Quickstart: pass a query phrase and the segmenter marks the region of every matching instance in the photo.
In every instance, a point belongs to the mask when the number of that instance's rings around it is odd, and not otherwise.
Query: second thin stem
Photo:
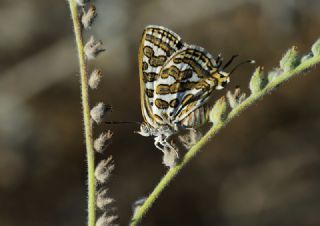
[[[130,223],[130,226],[137,226],[144,216],[149,210],[155,201],[163,191],[181,170],[194,156],[200,152],[201,148],[214,136],[225,126],[233,119],[243,111],[243,110],[257,101],[280,85],[280,84],[296,75],[301,73],[311,68],[320,63],[320,56],[316,56],[300,64],[299,66],[292,70],[284,73],[280,75],[272,81],[263,89],[256,93],[252,94],[243,102],[231,111],[228,116],[225,120],[214,125],[212,127],[186,154],[183,159],[181,163],[174,167],[169,170],[161,180],[140,208],[136,211],[134,216]]]

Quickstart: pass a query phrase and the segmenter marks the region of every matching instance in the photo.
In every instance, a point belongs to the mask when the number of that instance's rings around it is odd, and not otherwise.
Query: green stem
[[[217,124],[213,125],[211,129],[186,153],[182,161],[177,165],[169,170],[161,180],[149,196],[141,207],[137,210],[130,223],[130,226],[135,226],[141,221],[143,217],[148,211],[164,189],[175,177],[181,170],[195,155],[199,153],[202,147],[225,126],[246,108],[254,103],[265,95],[269,93],[276,88],[280,84],[296,75],[297,75],[313,67],[320,62],[320,56],[317,56],[305,61],[293,70],[288,72],[283,73],[274,79],[263,89],[255,93],[250,95],[247,99],[235,108],[229,113],[227,118],[223,121]]]
[[[84,128],[84,132],[86,147],[87,156],[88,178],[88,226],[95,226],[95,205],[96,189],[96,185],[94,173],[94,156],[93,139],[91,122],[90,117],[90,109],[88,87],[88,80],[86,59],[84,51],[84,47],[82,35],[82,30],[80,20],[79,22],[78,9],[75,0],[69,0],[69,4],[73,23],[75,37],[77,48],[79,61],[80,73],[81,96],[82,102],[83,116]]]

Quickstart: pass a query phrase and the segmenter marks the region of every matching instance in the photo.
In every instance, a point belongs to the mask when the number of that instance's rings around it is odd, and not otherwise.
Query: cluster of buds
[[[111,156],[106,159],[102,156],[102,159],[97,165],[95,169],[95,174],[97,190],[96,201],[96,207],[100,214],[100,216],[96,222],[96,226],[102,226],[117,225],[116,222],[119,218],[116,213],[116,208],[113,207],[115,200],[109,196],[108,190],[106,187],[109,180],[115,167],[114,162]],[[91,28],[97,16],[97,11],[92,1],[84,0],[77,0],[78,6],[82,8],[81,14],[79,15],[83,31]],[[93,60],[98,57],[101,53],[105,51],[102,41],[97,41],[92,35],[84,45],[84,51],[86,60]],[[107,112],[111,111],[111,106],[107,105],[102,102],[98,102],[90,111],[92,129],[94,124],[98,125],[102,123]],[[110,145],[113,134],[109,129],[107,132],[103,132],[93,141],[93,145],[96,152],[105,156],[105,149]],[[97,89],[102,78],[102,71],[99,69],[93,69],[88,79],[88,87],[92,90]]]
[[[96,205],[97,207],[102,213],[98,219],[96,223],[96,226],[101,226],[118,225],[115,223],[119,218],[117,214],[117,210],[114,206],[115,200],[109,196],[108,189],[106,186],[109,181],[113,171],[115,167],[114,162],[112,158],[112,156],[110,156],[110,157],[104,160],[100,161],[95,170],[95,176],[98,183],[100,187],[97,191]]]

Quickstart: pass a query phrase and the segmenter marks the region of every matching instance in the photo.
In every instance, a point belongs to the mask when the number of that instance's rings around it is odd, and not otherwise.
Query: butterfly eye
[[[221,84],[222,87],[223,85],[223,87],[227,85],[228,82],[227,81],[223,81]]]

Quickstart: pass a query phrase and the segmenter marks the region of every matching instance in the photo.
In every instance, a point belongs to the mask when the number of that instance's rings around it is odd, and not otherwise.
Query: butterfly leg
[[[154,147],[155,145],[157,149],[158,148],[160,151],[164,152],[164,147],[163,147],[159,138],[159,136],[158,136],[154,138]]]
[[[174,149],[174,147],[171,143],[170,145],[169,138],[171,137],[163,134],[160,135],[156,136],[155,137],[155,141],[154,143],[157,148],[163,152],[165,148]]]
[[[156,147],[157,148],[163,152],[164,152],[165,146],[163,141],[161,137],[163,136],[161,135],[157,136],[155,136],[154,140],[154,144]]]
[[[172,148],[172,145],[168,142],[169,136],[167,136],[163,134],[156,136],[155,139],[155,143],[154,143],[157,148],[163,152],[164,152],[166,148]]]

